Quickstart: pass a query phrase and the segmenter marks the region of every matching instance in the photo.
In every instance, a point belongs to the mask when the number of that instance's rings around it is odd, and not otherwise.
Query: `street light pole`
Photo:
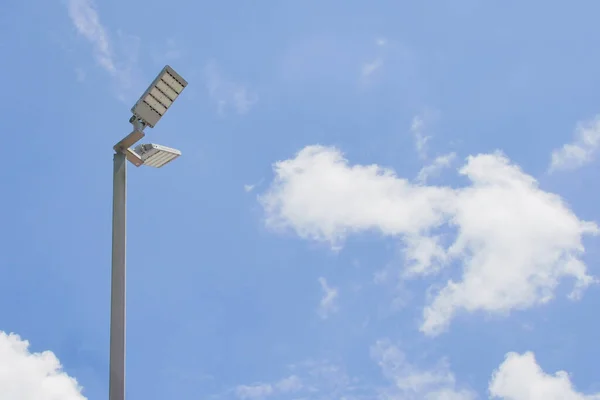
[[[129,121],[133,126],[133,131],[114,146],[113,187],[111,297],[110,320],[109,396],[109,400],[125,400],[125,354],[126,332],[126,180],[126,164],[128,160],[137,167],[144,165],[160,168],[182,155],[179,150],[156,144],[142,144],[132,148],[135,144],[145,136],[144,131],[146,127],[154,127],[187,85],[185,80],[167,64],[132,108],[132,116]]]
[[[111,281],[111,306],[110,329],[110,353],[109,400],[125,400],[125,323],[126,301],[126,172],[126,157],[124,153],[118,152],[114,154],[113,185],[113,210],[112,233],[112,258]]]

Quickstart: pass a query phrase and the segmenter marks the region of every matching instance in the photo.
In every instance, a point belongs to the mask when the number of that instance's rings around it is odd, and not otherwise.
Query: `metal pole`
[[[126,159],[125,154],[119,152],[114,155],[113,188],[113,210],[112,233],[112,260],[111,283],[111,306],[110,329],[110,360],[109,389],[109,400],[125,400],[125,337],[126,263]]]

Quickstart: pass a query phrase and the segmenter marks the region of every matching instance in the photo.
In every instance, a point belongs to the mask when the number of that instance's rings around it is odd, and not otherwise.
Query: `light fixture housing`
[[[166,112],[187,85],[187,82],[167,64],[144,93],[131,109],[131,112],[148,126],[153,128]]]
[[[159,168],[165,165],[181,155],[181,151],[161,145],[150,143],[152,144],[142,144],[135,147],[134,152],[138,155],[141,160],[143,165]]]

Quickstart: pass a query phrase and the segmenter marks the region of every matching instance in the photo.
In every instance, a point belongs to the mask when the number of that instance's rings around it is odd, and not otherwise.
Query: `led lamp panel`
[[[156,144],[144,144],[136,147],[135,151],[140,157],[144,165],[159,168],[165,165],[181,155],[179,150]]]
[[[152,129],[187,85],[187,82],[170,67],[166,65],[161,72],[131,110],[134,115],[141,119]]]

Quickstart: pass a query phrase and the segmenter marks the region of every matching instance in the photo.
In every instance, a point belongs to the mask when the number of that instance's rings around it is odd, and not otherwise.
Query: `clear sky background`
[[[112,146],[130,131],[130,107],[166,63],[187,79],[190,84],[146,140],[180,149],[184,155],[163,169],[129,167],[128,212],[127,399],[306,399],[457,400],[494,398],[515,400],[600,399],[599,246],[600,197],[597,152],[600,141],[599,3],[595,1],[391,1],[219,2],[112,0],[6,0],[0,13],[0,68],[3,94],[0,98],[0,132],[2,136],[0,290],[0,400],[91,400],[108,398]]]

